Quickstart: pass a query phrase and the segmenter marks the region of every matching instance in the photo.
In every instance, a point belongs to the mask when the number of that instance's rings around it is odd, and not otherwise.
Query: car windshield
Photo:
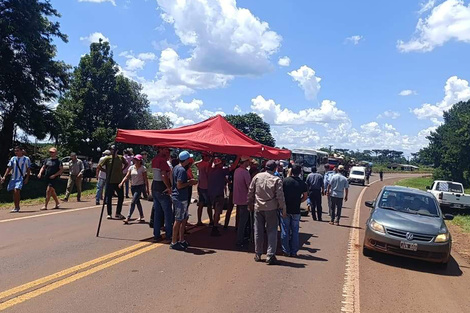
[[[385,190],[382,195],[379,201],[379,207],[386,209],[391,209],[402,212],[411,214],[415,214],[427,216],[439,216],[439,212],[438,207],[435,201],[432,197],[425,195],[410,192],[406,192]]]
[[[461,193],[463,192],[462,187],[460,184],[458,184],[450,182],[438,182],[436,188],[437,191],[448,192],[452,192]]]
[[[356,171],[352,171],[353,176],[354,175],[358,175],[363,176],[364,174],[364,172],[355,170]]]
[[[307,167],[315,167],[316,165],[316,155],[298,154],[293,154],[293,158],[295,163]]]

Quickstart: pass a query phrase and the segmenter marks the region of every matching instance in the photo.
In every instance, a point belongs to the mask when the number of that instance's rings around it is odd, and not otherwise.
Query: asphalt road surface
[[[351,186],[349,201],[345,203],[340,226],[333,226],[325,222],[314,222],[310,216],[302,217],[300,230],[301,248],[297,258],[289,258],[278,255],[279,265],[273,266],[254,262],[252,249],[241,251],[235,248],[234,217],[229,228],[222,231],[222,237],[209,237],[209,227],[190,227],[187,239],[191,245],[187,252],[168,250],[168,243],[153,243],[151,229],[145,224],[123,225],[122,221],[104,219],[100,238],[95,237],[100,210],[92,201],[63,204],[61,210],[38,211],[38,207],[24,207],[22,213],[10,214],[5,210],[0,211],[0,311],[15,312],[265,312],[470,312],[469,287],[469,265],[455,252],[449,267],[443,270],[431,264],[389,256],[366,258],[360,254],[365,222],[369,211],[362,203],[375,197],[382,186],[397,180],[399,176],[386,176],[385,182],[375,182],[368,187]],[[144,200],[144,211],[149,218],[151,203]],[[192,204],[190,222],[195,223],[196,207]],[[326,201],[324,201],[324,221],[328,219]],[[128,213],[128,202],[123,208],[123,214]]]

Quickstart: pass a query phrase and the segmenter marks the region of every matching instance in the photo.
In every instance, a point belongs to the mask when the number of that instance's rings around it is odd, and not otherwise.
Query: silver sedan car
[[[371,212],[366,224],[366,229],[362,253],[366,256],[372,256],[374,252],[378,252],[409,257],[439,263],[445,267],[450,258],[452,239],[444,220],[450,220],[454,217],[449,214],[443,215],[435,198],[428,193],[416,189],[394,186],[386,186],[381,191],[375,201],[367,201],[365,205],[371,208]]]

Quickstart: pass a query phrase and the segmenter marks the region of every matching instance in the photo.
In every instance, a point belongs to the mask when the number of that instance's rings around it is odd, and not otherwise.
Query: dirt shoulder
[[[466,233],[462,231],[461,227],[454,225],[450,223],[446,223],[452,235],[452,250],[457,252],[460,255],[468,262],[470,263],[470,233]]]

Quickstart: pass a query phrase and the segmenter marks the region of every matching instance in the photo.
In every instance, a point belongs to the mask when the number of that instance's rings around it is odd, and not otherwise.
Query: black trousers
[[[314,220],[319,219],[317,220],[322,220],[322,197],[321,190],[317,189],[319,190],[312,190],[309,192],[309,196],[312,213],[312,217]]]
[[[124,198],[124,192],[123,188],[119,188],[118,185],[120,184],[113,184],[109,183],[108,188],[106,192],[106,196],[107,210],[108,215],[112,215],[112,198],[115,191],[118,195],[118,199],[116,211],[116,215],[120,215],[122,210]]]

